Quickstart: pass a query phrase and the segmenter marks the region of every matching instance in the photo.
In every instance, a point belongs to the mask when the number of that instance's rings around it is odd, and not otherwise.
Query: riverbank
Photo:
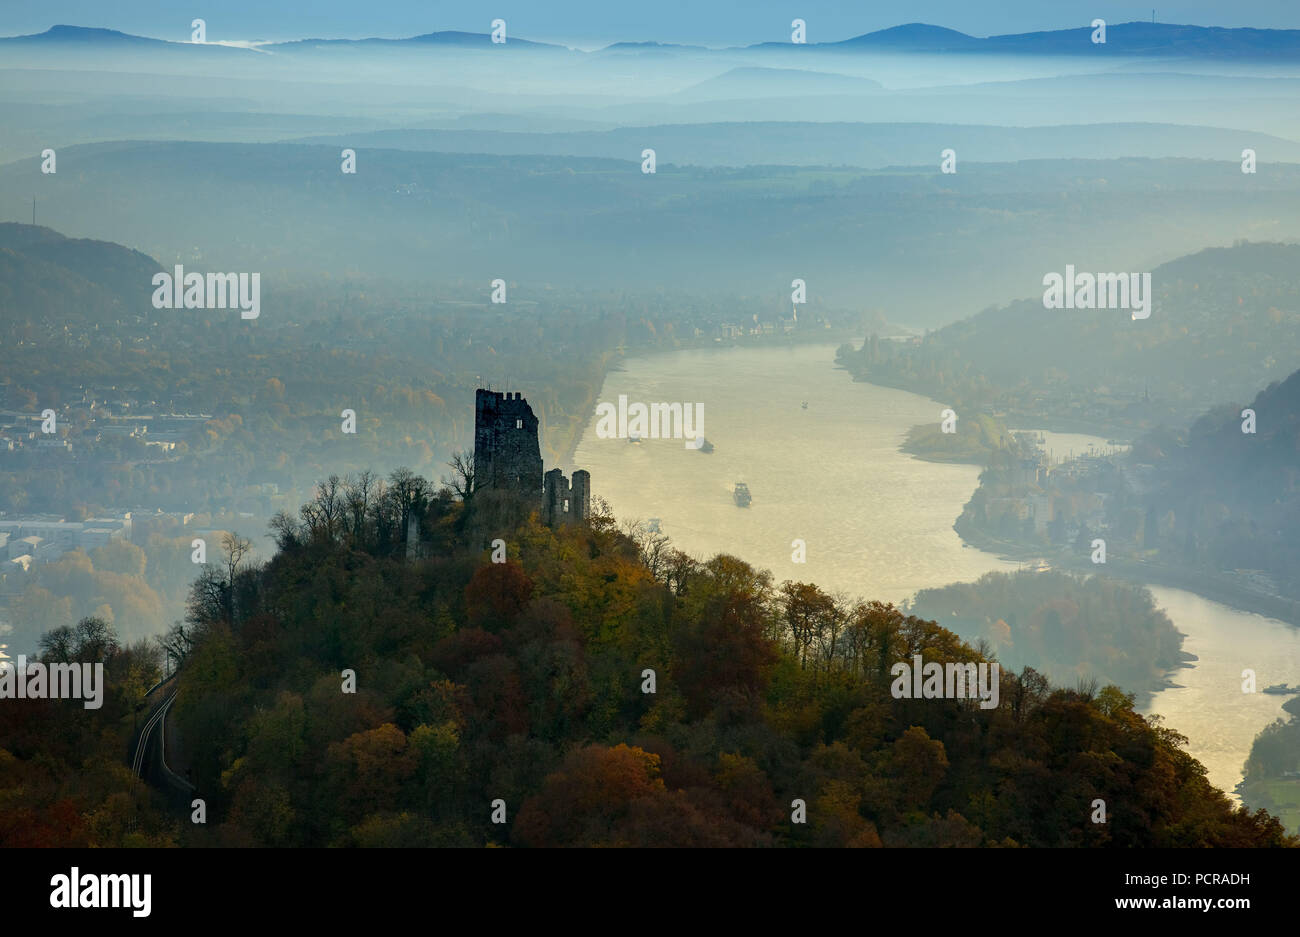
[[[1042,558],[1059,567],[1085,573],[1102,573],[1142,584],[1150,583],[1184,590],[1241,611],[1279,620],[1293,626],[1300,626],[1300,603],[1286,598],[1249,589],[1211,573],[1175,569],[1161,564],[1108,557],[1106,564],[1094,564],[1088,559],[1060,551],[1045,550],[1043,546],[999,539],[979,530],[959,517],[953,527],[964,543],[1012,562],[1027,562]]]
[[[1162,422],[1176,426],[1181,420],[1174,414],[1165,415],[1142,424],[1120,421],[1095,420],[1052,411],[1012,408],[1004,412],[995,410],[997,419],[1014,432],[1019,431],[1010,425],[1015,424],[1055,433],[1089,435],[1109,439],[1130,439],[1135,438]],[[942,392],[926,387],[922,381],[897,378],[891,379],[888,375],[874,374],[868,377],[837,359],[834,367],[849,374],[853,382],[900,390],[940,400],[946,405],[957,406],[953,401],[941,397]]]
[[[1229,576],[1209,571],[1178,568],[1155,562],[1110,556],[1102,569],[1076,553],[1035,543],[1024,543],[995,537],[962,520],[964,513],[954,523],[954,529],[966,544],[1016,562],[1027,562],[1041,558],[1050,559],[1054,565],[1090,573],[1101,572],[1138,583],[1151,583],[1185,590],[1236,609],[1272,618],[1300,628],[1300,601],[1252,588]],[[951,451],[942,451],[943,438],[934,433],[934,424],[922,424],[912,428],[900,450],[919,460],[936,463],[962,463],[986,467],[992,450],[990,444],[979,440]],[[1049,432],[1065,432],[1058,428],[1034,427]],[[980,435],[988,435],[982,426]],[[1008,428],[1010,433],[1022,431]]]

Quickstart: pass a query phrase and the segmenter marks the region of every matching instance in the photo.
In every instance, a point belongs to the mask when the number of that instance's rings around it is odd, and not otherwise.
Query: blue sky
[[[789,21],[798,16],[808,22],[808,41],[840,39],[907,22],[928,22],[980,35],[1082,26],[1099,16],[1111,23],[1151,19],[1151,2],[1135,4],[1105,0],[923,0],[720,0],[439,0],[186,0],[0,0],[0,36],[40,32],[57,23],[106,27],[159,38],[189,39],[189,23],[195,16],[206,19],[209,41],[244,39],[399,37],[445,29],[487,32],[492,18],[506,18],[511,35],[588,44],[618,40],[688,41],[717,46],[789,38]],[[1300,28],[1300,0],[1183,0],[1155,6],[1158,21],[1204,25]]]

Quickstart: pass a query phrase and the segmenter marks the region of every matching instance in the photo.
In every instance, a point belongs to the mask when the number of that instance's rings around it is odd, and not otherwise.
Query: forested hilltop
[[[1181,650],[1182,636],[1145,587],[1098,575],[1084,576],[1058,570],[1044,571],[1029,569],[1010,574],[992,571],[973,583],[959,583],[919,591],[907,610],[940,622],[963,636],[985,640],[1004,666],[1034,666],[1058,682],[1097,681],[1116,684],[1132,692],[1144,708],[1153,691],[1168,684],[1167,673],[1185,664],[1190,656]]]
[[[963,416],[990,412],[1013,426],[1118,434],[1128,439],[1161,425],[1181,427],[1224,400],[1249,399],[1270,381],[1286,377],[1300,359],[1300,244],[1242,243],[1229,248],[1211,248],[1164,264],[1151,271],[1152,304],[1149,318],[1134,320],[1129,309],[1046,309],[1040,296],[989,309],[911,341],[889,341],[872,336],[860,347],[842,346],[836,359],[858,379],[915,391],[940,400]],[[1064,270],[1063,262],[1042,272]]]
[[[4,706],[0,736],[1,837],[12,843],[83,844],[658,846],[1295,846],[1274,818],[1233,808],[1171,729],[1145,720],[1121,690],[1056,689],[1032,669],[1001,673],[997,707],[985,709],[975,700],[893,698],[890,667],[919,653],[926,662],[984,662],[985,654],[937,625],[879,603],[838,601],[811,584],[781,583],[733,555],[695,561],[640,526],[621,530],[602,508],[588,525],[547,528],[526,507],[471,488],[465,502],[406,471],[382,482],[370,475],[327,480],[297,516],[279,515],[273,525],[280,551],[264,565],[242,563],[240,540],[228,540],[225,563],[207,566],[192,590],[189,616],[163,642],[182,661],[168,759],[173,770],[190,775],[208,806],[208,824],[197,826],[131,787],[122,759],[130,737],[130,704],[156,674],[158,648],[115,649],[94,622],[46,638],[47,657],[98,654],[109,661],[110,689],[98,712],[34,701]],[[422,532],[417,546],[402,535],[414,515]],[[1099,799],[1107,822],[1093,822]]]

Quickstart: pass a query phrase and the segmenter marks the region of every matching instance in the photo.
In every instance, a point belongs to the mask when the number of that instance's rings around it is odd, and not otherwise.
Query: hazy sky
[[[980,36],[1087,25],[1095,16],[1112,23],[1151,19],[1151,4],[1097,0],[891,0],[872,2],[833,0],[473,0],[187,0],[0,0],[0,35],[36,33],[58,23],[113,28],[158,38],[189,39],[189,22],[197,16],[206,20],[208,40],[362,37],[375,36],[400,37],[446,29],[487,32],[492,18],[506,18],[511,35],[595,44],[602,40],[682,40],[714,45],[789,39],[789,23],[795,16],[807,21],[809,42],[841,39],[906,22],[929,22]],[[1300,29],[1300,0],[1180,0],[1155,6],[1159,22]]]

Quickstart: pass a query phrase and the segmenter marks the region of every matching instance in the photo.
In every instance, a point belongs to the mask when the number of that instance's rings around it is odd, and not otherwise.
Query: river
[[[599,401],[703,403],[703,433],[716,447],[711,454],[686,449],[680,439],[598,439],[595,419],[586,428],[574,453],[574,465],[591,471],[593,495],[607,499],[620,520],[656,518],[677,547],[702,558],[726,551],[772,571],[778,584],[786,578],[815,582],[827,590],[899,603],[921,589],[974,580],[988,571],[1016,569],[1016,564],[963,544],[951,526],[978,483],[977,466],[924,462],[898,451],[913,424],[939,421],[942,404],[913,393],[854,382],[846,372],[833,368],[834,346],[690,350],[627,360],[605,378]],[[1178,589],[1150,587],[1200,661],[1172,677],[1180,686],[1156,693],[1147,709],[1189,738],[1189,751],[1205,765],[1212,783],[1231,793],[1257,731],[1282,714],[1283,696],[1241,693],[1241,669],[1255,668],[1259,687],[1300,678],[1300,630],[1275,620],[1239,611]],[[1106,440],[1071,433],[1050,441],[1081,452]],[[735,505],[731,491],[738,480],[747,483],[754,501],[747,509]],[[796,540],[803,541],[806,562],[795,563]]]

